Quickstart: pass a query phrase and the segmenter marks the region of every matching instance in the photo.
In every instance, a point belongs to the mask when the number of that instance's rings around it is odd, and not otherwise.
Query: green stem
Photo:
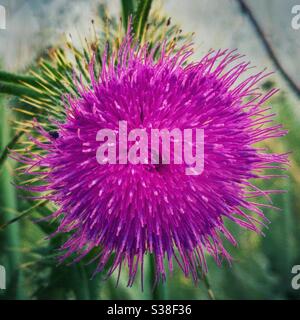
[[[149,255],[149,261],[150,269],[149,267],[150,275],[150,288],[152,291],[152,299],[155,300],[168,300],[168,296],[167,285],[166,283],[159,283],[153,288],[154,283],[155,281],[156,271],[155,260],[153,256],[151,255]]]
[[[21,284],[21,274],[19,268],[21,258],[19,233],[20,235],[19,223],[15,223],[4,231],[4,248],[6,252],[7,260],[8,287],[12,290],[11,293],[15,299],[22,299]],[[13,164],[12,160],[7,160],[5,164],[1,169],[2,204],[3,209],[2,215],[5,222],[14,218],[14,215],[10,212],[16,212],[17,210],[16,190],[11,183],[12,178],[9,171],[12,170]],[[11,131],[9,125],[9,120],[11,113],[9,109],[2,106],[0,109],[1,133],[1,149],[3,150],[11,140]]]
[[[80,264],[79,264],[72,266],[72,284],[77,301],[78,300],[88,300],[90,299],[89,286],[88,282],[89,280],[87,277],[86,271],[84,267]]]
[[[149,274],[150,286],[150,290],[152,290],[152,299],[155,300],[159,300],[158,290],[157,289],[157,285],[154,287],[153,287],[155,282],[156,274],[155,269],[156,271],[155,262],[153,256],[149,254],[149,266],[150,266],[149,270],[150,276]]]
[[[95,269],[95,265],[93,264],[86,266],[85,269],[87,274],[87,278],[90,296],[90,299],[93,300],[98,300],[100,299],[100,295],[102,278],[102,273],[97,273],[99,274],[95,275],[91,280],[90,275],[92,275]]]
[[[212,290],[208,279],[206,275],[203,276],[203,281],[205,286],[207,290],[208,295],[210,300],[216,300],[215,296]]]

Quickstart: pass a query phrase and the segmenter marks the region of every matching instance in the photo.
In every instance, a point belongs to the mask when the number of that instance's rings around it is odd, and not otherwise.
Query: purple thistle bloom
[[[272,125],[273,115],[264,104],[277,90],[272,90],[266,94],[259,92],[256,84],[268,75],[262,72],[245,77],[250,64],[240,61],[242,57],[233,51],[210,52],[200,62],[190,63],[186,60],[193,54],[189,46],[176,51],[161,49],[158,59],[154,59],[155,50],[135,46],[127,36],[119,49],[102,68],[98,79],[94,77],[94,64],[90,65],[91,87],[75,82],[80,98],[68,97],[65,103],[66,118],[64,123],[57,123],[57,134],[51,134],[37,125],[39,135],[47,139],[47,144],[31,138],[45,152],[21,160],[30,164],[29,174],[36,174],[33,169],[39,167],[46,171],[45,183],[41,186],[27,187],[32,191],[44,192],[43,197],[55,203],[59,208],[51,217],[60,218],[60,225],[56,233],[68,233],[68,240],[62,247],[64,260],[75,253],[79,260],[95,248],[101,248],[100,254],[95,258],[98,262],[97,273],[109,264],[108,276],[125,263],[128,267],[129,278],[128,285],[132,285],[139,267],[143,268],[145,254],[152,253],[155,260],[157,280],[166,278],[165,257],[171,271],[175,260],[187,276],[191,275],[196,282],[201,272],[206,272],[205,254],[211,254],[219,265],[223,257],[230,261],[230,256],[222,244],[221,235],[225,236],[234,246],[236,241],[224,225],[224,217],[243,227],[261,233],[261,226],[267,221],[261,209],[269,205],[254,202],[253,197],[267,197],[276,190],[261,190],[252,184],[252,179],[266,179],[271,177],[263,173],[264,169],[281,168],[287,161],[287,155],[271,154],[255,144],[270,138],[280,137],[286,133],[280,125]],[[123,120],[127,121],[128,129],[139,128],[173,129],[204,128],[204,172],[199,176],[186,176],[183,165],[112,164],[98,165],[95,153],[100,144],[96,140],[97,131],[103,128],[118,129],[118,123]],[[102,61],[107,61],[105,54]]]

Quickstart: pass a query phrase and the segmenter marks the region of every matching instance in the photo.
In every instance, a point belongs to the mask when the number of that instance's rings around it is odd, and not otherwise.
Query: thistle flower
[[[268,199],[273,190],[261,190],[252,183],[256,179],[267,179],[271,177],[263,173],[264,169],[279,168],[288,161],[285,154],[271,154],[256,144],[270,138],[277,138],[285,134],[280,125],[272,125],[273,115],[264,104],[277,90],[264,94],[257,89],[257,85],[267,74],[261,72],[248,76],[249,66],[236,51],[211,51],[198,62],[189,63],[192,52],[191,46],[184,46],[176,51],[173,46],[162,46],[160,50],[144,45],[138,45],[127,35],[119,47],[108,58],[107,51],[101,56],[102,66],[98,74],[93,60],[89,65],[89,78],[91,85],[84,84],[80,73],[74,76],[73,90],[77,95],[70,94],[63,97],[64,113],[52,122],[52,131],[39,124],[35,125],[37,136],[29,138],[41,152],[19,156],[20,160],[28,165],[25,174],[36,176],[45,183],[26,187],[30,191],[42,193],[41,197],[55,203],[58,209],[49,217],[59,219],[59,226],[55,234],[66,233],[69,239],[62,246],[62,260],[75,255],[77,262],[96,248],[101,252],[93,258],[98,261],[97,273],[109,265],[108,276],[126,264],[129,275],[128,286],[132,285],[139,268],[143,269],[145,255],[151,253],[155,260],[157,280],[166,278],[165,258],[171,271],[175,260],[186,276],[191,275],[196,282],[201,272],[207,272],[205,255],[209,254],[220,264],[223,257],[230,261],[230,256],[222,244],[222,235],[236,246],[236,241],[224,225],[226,218],[245,228],[261,233],[261,227],[267,221],[262,210],[268,204],[254,202],[253,198],[264,196]],[[204,130],[204,170],[201,175],[187,176],[183,165],[151,164],[111,164],[99,165],[95,155],[100,144],[96,140],[98,129],[109,128],[117,132],[119,121],[127,121],[129,128],[144,128],[173,129],[200,128]]]

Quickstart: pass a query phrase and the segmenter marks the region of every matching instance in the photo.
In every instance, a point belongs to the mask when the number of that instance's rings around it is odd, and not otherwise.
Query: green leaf
[[[125,31],[127,30],[128,24],[128,20],[131,15],[133,15],[134,11],[134,4],[132,0],[121,0],[122,11],[122,15],[123,23]]]
[[[1,83],[0,81],[0,94],[5,94],[17,96],[26,96],[34,98],[40,97],[41,95],[40,93],[24,86],[16,84],[8,83]]]
[[[0,81],[3,82],[7,82],[12,83],[19,84],[23,82],[33,85],[34,85],[37,83],[37,79],[35,77],[24,75],[20,75],[11,73],[1,70],[0,71]]]
[[[138,7],[133,20],[133,29],[136,36],[139,40],[141,40],[143,36],[145,28],[152,4],[152,0],[139,0]]]

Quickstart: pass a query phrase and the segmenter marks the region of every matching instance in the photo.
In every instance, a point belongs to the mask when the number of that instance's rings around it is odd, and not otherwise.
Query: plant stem
[[[157,284],[154,288],[154,285],[156,277],[156,271],[154,258],[153,256],[149,254],[148,261],[149,259],[149,274],[150,286],[150,290],[152,290],[152,299],[155,300],[159,300],[158,290],[157,289]]]
[[[90,298],[88,282],[89,281],[87,277],[86,271],[82,265],[81,264],[77,264],[72,267],[72,285],[77,300],[89,300]]]
[[[85,266],[85,268],[87,276],[88,285],[89,289],[90,297],[91,300],[98,300],[100,299],[100,295],[102,278],[102,273],[99,273],[95,275],[92,279],[90,279],[90,275],[94,272],[95,267],[94,264],[90,264],[92,265]]]
[[[150,290],[152,290],[152,299],[155,300],[166,300],[168,299],[167,288],[167,284],[165,283],[159,283],[154,287],[153,288],[156,278],[156,271],[155,260],[153,256],[151,255],[149,255],[149,261],[150,269],[149,267],[150,277],[149,275],[150,283]]]
[[[241,11],[247,15],[256,33],[261,41],[264,48],[269,57],[277,68],[278,70],[289,86],[294,92],[297,96],[299,99],[300,95],[300,89],[299,85],[295,82],[281,63],[280,59],[277,57],[276,53],[269,40],[255,16],[250,7],[244,0],[237,0],[238,4],[240,5]]]
[[[207,290],[208,295],[210,300],[216,300],[215,296],[212,290],[208,279],[206,275],[203,276],[203,281],[205,286]]]

